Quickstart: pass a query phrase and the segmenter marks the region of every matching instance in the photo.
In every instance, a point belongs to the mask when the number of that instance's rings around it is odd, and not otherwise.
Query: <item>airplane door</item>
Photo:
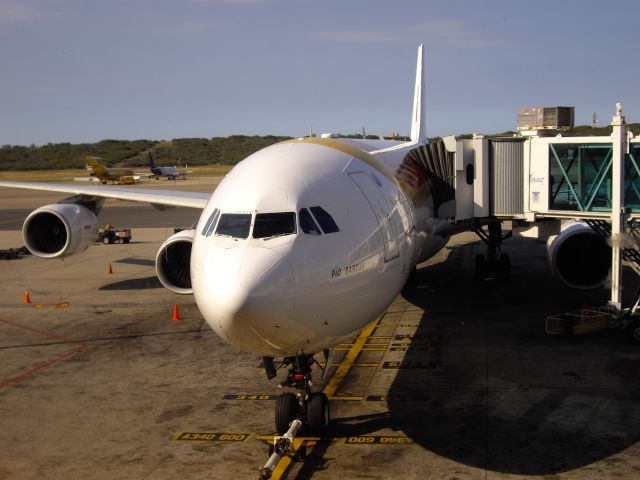
[[[399,257],[398,236],[390,219],[391,211],[387,201],[385,199],[381,187],[377,185],[371,175],[365,172],[360,172],[356,173],[349,173],[350,178],[355,182],[369,204],[378,221],[384,239],[385,263]]]

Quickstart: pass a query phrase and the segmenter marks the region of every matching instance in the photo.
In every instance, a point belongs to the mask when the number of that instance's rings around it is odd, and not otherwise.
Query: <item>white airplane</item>
[[[329,404],[326,394],[316,391],[311,378],[312,356],[352,337],[385,311],[402,289],[416,265],[438,252],[454,232],[476,228],[478,221],[456,224],[452,218],[437,218],[432,180],[411,160],[410,152],[426,142],[424,117],[423,54],[419,46],[410,142],[304,138],[285,141],[258,151],[235,166],[212,194],[126,188],[0,182],[0,186],[64,192],[74,194],[56,204],[44,206],[29,214],[23,225],[24,243],[33,254],[45,258],[60,258],[83,251],[96,240],[97,217],[105,197],[162,205],[203,209],[197,228],[178,232],[161,245],[156,258],[157,275],[166,288],[180,294],[193,294],[201,314],[212,329],[230,344],[262,356],[268,377],[276,377],[274,358],[282,359],[289,369],[283,386],[296,388],[296,393],[283,393],[276,402],[276,429],[282,435],[296,417],[318,434],[323,434],[329,422]],[[500,235],[499,221],[484,219],[484,224],[491,224]],[[500,258],[509,265],[505,254]]]

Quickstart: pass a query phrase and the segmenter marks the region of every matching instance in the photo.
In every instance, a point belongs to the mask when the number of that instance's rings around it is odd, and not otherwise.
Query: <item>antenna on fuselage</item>
[[[415,85],[413,109],[411,127],[411,141],[414,143],[421,144],[426,143],[427,138],[426,135],[425,114],[424,89],[424,82],[423,67],[424,63],[423,48],[423,44],[419,44],[418,51]]]

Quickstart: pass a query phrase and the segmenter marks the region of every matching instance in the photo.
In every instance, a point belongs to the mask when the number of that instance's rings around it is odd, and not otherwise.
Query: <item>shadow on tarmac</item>
[[[105,285],[99,288],[99,290],[104,291],[129,290],[154,289],[163,287],[156,275],[150,277],[134,279],[129,279]]]
[[[398,428],[427,450],[462,464],[498,472],[528,475],[553,474],[575,469],[610,457],[640,440],[640,347],[633,345],[616,329],[562,340],[544,333],[545,319],[548,315],[606,303],[610,291],[578,292],[564,287],[552,277],[546,262],[546,247],[542,243],[512,238],[502,247],[512,258],[512,279],[506,283],[474,281],[474,254],[484,252],[484,244],[477,242],[446,249],[449,255],[446,261],[418,270],[416,283],[402,292],[405,299],[425,310],[412,341],[407,346],[405,361],[420,368],[400,368],[388,394],[396,400],[388,402],[390,418],[372,418],[355,427],[361,434],[382,427]],[[631,272],[625,272],[626,297],[632,296],[638,283]],[[421,397],[424,401],[402,401],[405,396]]]

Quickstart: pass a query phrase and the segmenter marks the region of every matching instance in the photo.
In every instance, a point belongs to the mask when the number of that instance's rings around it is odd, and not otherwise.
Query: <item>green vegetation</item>
[[[189,165],[193,166],[212,165],[234,165],[251,154],[272,144],[291,138],[291,137],[269,135],[265,136],[254,136],[234,135],[229,137],[197,138],[186,138],[167,141],[139,140],[105,140],[92,144],[76,144],[64,143],[39,146],[15,146],[7,145],[0,147],[0,171],[31,170],[84,169],[86,155],[101,157],[107,166],[132,167],[143,167],[148,165],[148,154],[154,154],[159,165]],[[561,131],[563,136],[607,136],[611,134],[611,126],[595,128],[588,126],[578,126],[570,130]],[[640,135],[640,123],[628,124],[629,129],[636,136]],[[360,133],[350,135],[337,135],[338,138],[361,138]],[[471,134],[457,135],[457,139],[472,138]],[[496,136],[510,136],[515,132],[505,132]],[[408,137],[396,137],[395,140],[408,140]],[[369,134],[366,138],[379,138]],[[435,136],[431,141],[438,140]]]
[[[48,170],[78,168],[84,168],[86,155],[101,157],[106,166],[141,167],[148,165],[148,154],[154,154],[159,165],[233,165],[249,155],[269,145],[291,138],[280,136],[251,136],[235,135],[228,137],[177,139],[166,141],[138,140],[131,141],[123,140],[105,140],[92,144],[72,144],[68,143],[50,144],[38,147],[34,145],[28,147],[7,145],[0,147],[0,170]]]
[[[567,131],[563,131],[561,135],[570,137],[577,136],[607,136],[611,135],[612,131],[612,127],[610,125],[602,127],[597,128],[593,128],[590,126],[585,125],[581,126],[577,126]],[[634,136],[640,135],[640,123],[630,123],[626,125],[631,132],[632,132]]]

